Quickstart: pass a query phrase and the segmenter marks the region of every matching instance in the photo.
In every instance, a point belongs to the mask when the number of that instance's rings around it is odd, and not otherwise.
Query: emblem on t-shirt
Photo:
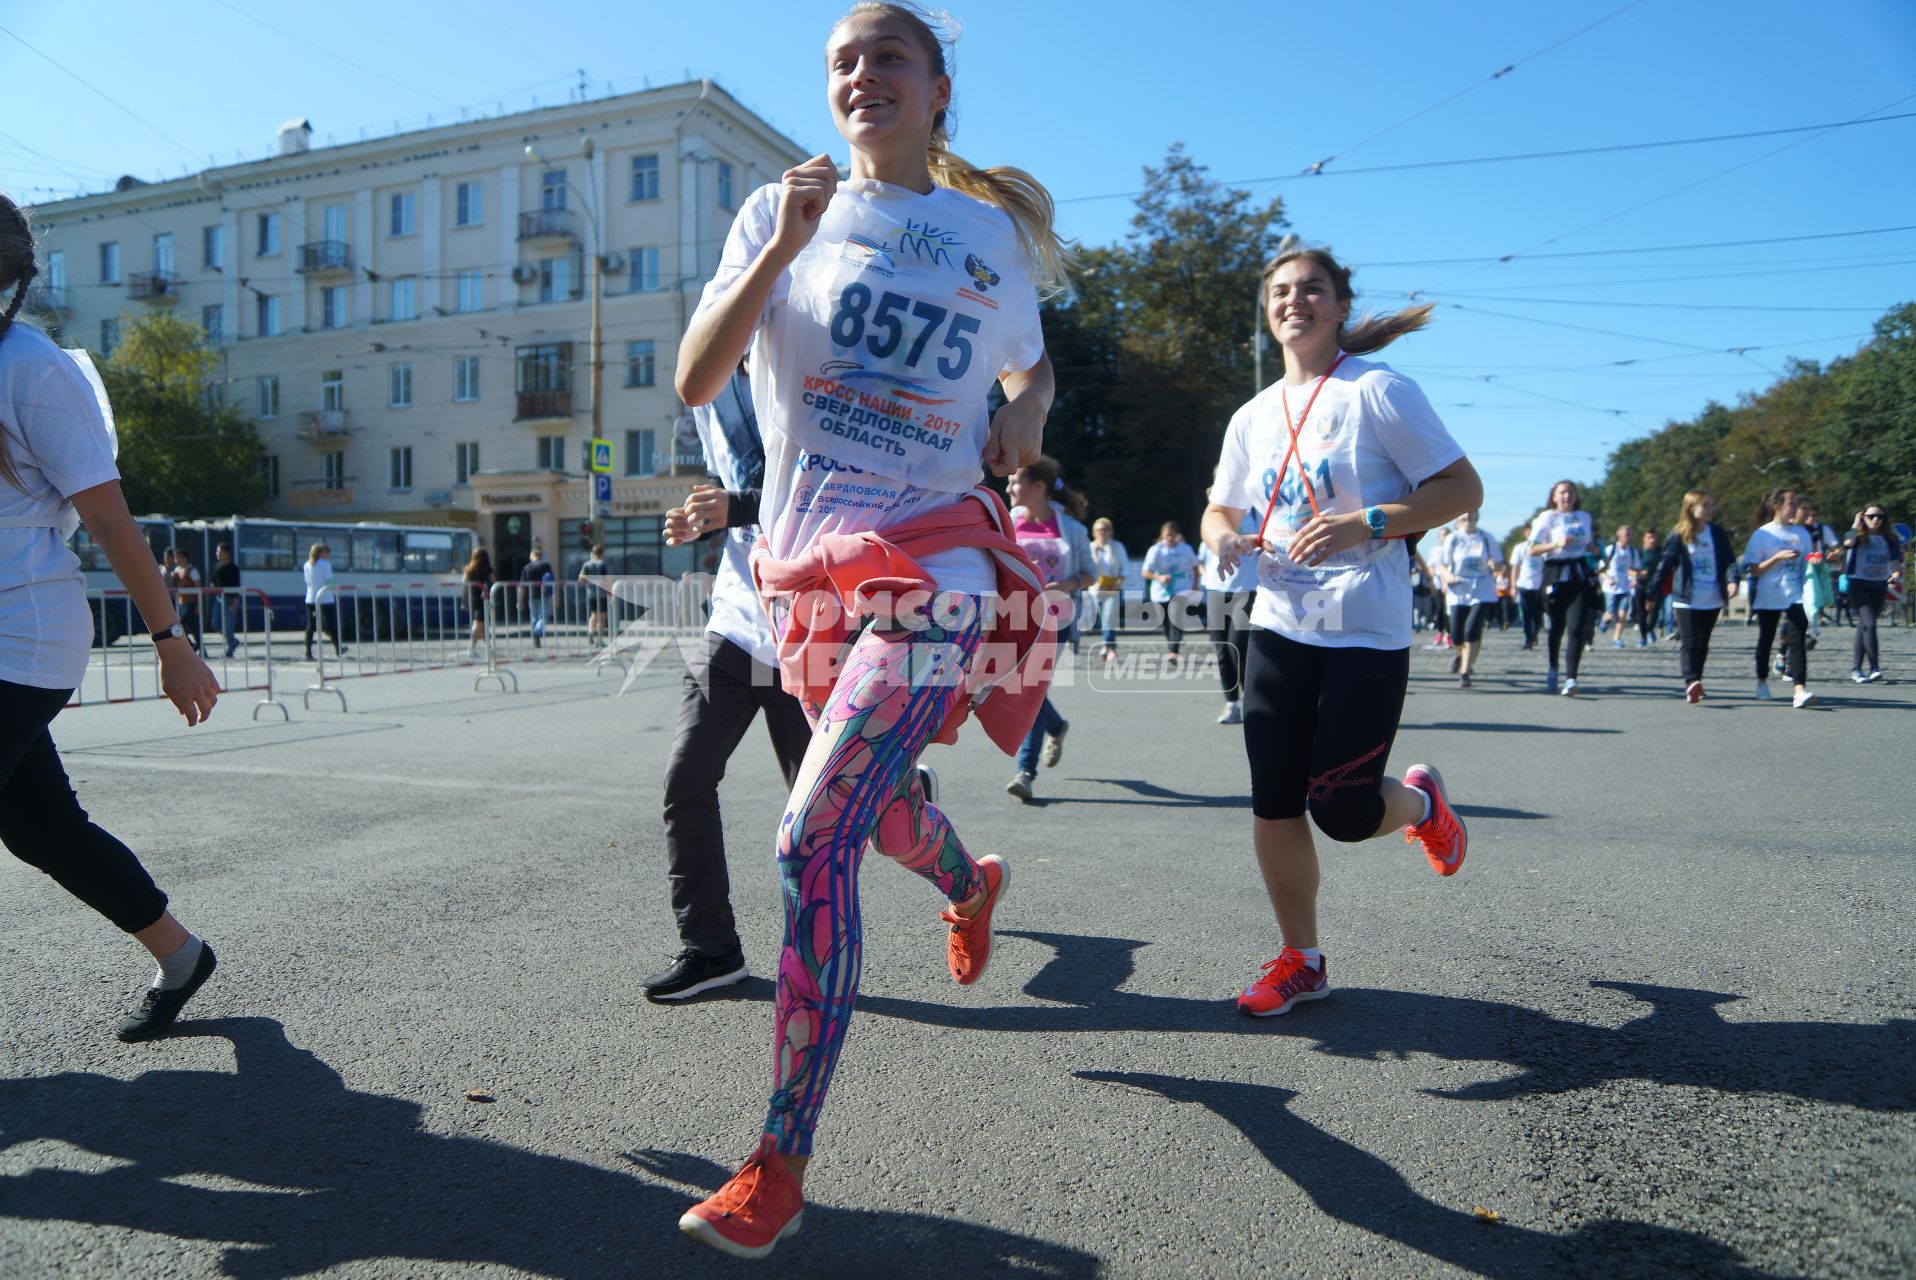
[[[909,253],[916,261],[949,268],[952,264],[951,250],[961,248],[963,242],[955,233],[907,218],[906,225],[898,230],[899,241],[898,252],[902,254]]]
[[[991,287],[1001,283],[1001,277],[979,258],[974,254],[966,254],[965,269],[976,284],[979,292],[985,292]]]
[[[842,259],[851,265],[874,272],[891,279],[897,270],[897,263],[891,255],[892,247],[862,234],[852,233],[846,237],[845,248],[849,251],[841,254]]]

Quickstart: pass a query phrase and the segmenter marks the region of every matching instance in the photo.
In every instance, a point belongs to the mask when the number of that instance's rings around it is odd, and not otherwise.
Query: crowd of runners
[[[1045,188],[1019,169],[975,167],[948,146],[952,84],[944,32],[913,6],[860,2],[829,32],[826,96],[851,162],[818,155],[745,199],[679,351],[675,386],[696,416],[714,478],[667,517],[669,538],[725,540],[705,645],[688,664],[664,794],[670,893],[683,950],[644,986],[654,1001],[680,1001],[745,978],[747,961],[733,920],[717,781],[760,711],[791,796],[771,841],[787,914],[771,1025],[773,1074],[755,1147],[736,1176],[681,1217],[679,1229],[731,1255],[762,1257],[801,1223],[808,1164],[859,987],[862,939],[858,879],[867,847],[925,880],[955,984],[983,979],[1012,875],[1005,857],[974,856],[938,803],[937,781],[919,757],[971,721],[1016,763],[1010,792],[1028,800],[1040,768],[1060,759],[1069,726],[1048,697],[1050,674],[1074,613],[1099,632],[1098,662],[1117,660],[1127,553],[1040,449],[1054,387],[1038,302],[1064,285],[1070,263]],[[1699,701],[1713,625],[1741,585],[1753,593],[1759,698],[1776,643],[1798,707],[1811,703],[1804,660],[1836,561],[1857,617],[1853,678],[1878,677],[1874,623],[1899,581],[1900,548],[1873,504],[1838,538],[1790,491],[1771,494],[1741,555],[1734,554],[1706,493],[1687,494],[1667,534],[1600,542],[1573,482],[1559,482],[1512,555],[1477,526],[1480,477],[1415,382],[1373,357],[1430,320],[1430,305],[1354,317],[1351,272],[1325,249],[1282,251],[1262,270],[1258,297],[1285,371],[1229,420],[1194,546],[1170,523],[1140,563],[1151,602],[1213,597],[1216,610],[1163,610],[1168,655],[1201,628],[1217,656],[1225,725],[1241,726],[1252,854],[1275,915],[1277,954],[1248,952],[1238,1011],[1268,1017],[1329,994],[1317,844],[1401,836],[1439,877],[1460,871],[1468,838],[1435,765],[1386,771],[1407,694],[1420,577],[1438,600],[1459,684],[1469,687],[1487,626],[1516,624],[1547,647],[1546,689],[1578,692],[1581,658],[1607,621],[1618,646],[1633,620],[1643,645],[1675,624],[1685,696]],[[180,926],[136,857],[79,809],[47,730],[88,661],[87,612],[64,540],[83,518],[151,625],[165,689],[192,724],[213,710],[218,686],[187,641],[120,495],[106,398],[87,361],[13,321],[34,271],[32,235],[10,202],[0,209],[0,285],[14,290],[0,342],[0,531],[15,580],[0,582],[0,838],[150,949],[159,969],[122,1038],[162,1035],[214,968],[213,950]],[[866,389],[942,408],[937,432],[864,408]],[[944,245],[874,252],[910,221],[942,227]],[[981,470],[1008,481],[1010,504],[979,480]]]

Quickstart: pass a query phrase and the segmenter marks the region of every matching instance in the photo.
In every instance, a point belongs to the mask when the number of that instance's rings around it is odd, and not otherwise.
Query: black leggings
[[[19,859],[51,876],[65,889],[129,934],[158,923],[169,901],[136,858],[119,840],[92,823],[78,802],[47,727],[70,697],[71,691],[39,689],[0,680],[0,841]]]
[[[1785,610],[1765,609],[1756,611],[1759,633],[1754,657],[1758,681],[1768,680],[1771,653],[1780,622],[1786,674],[1793,684],[1803,684],[1806,678],[1805,638],[1808,624],[1803,605],[1793,604]]]
[[[1519,588],[1518,593],[1519,608],[1526,647],[1534,645],[1544,616],[1544,596],[1540,588]]]
[[[1673,607],[1672,612],[1679,641],[1679,661],[1681,678],[1685,685],[1701,680],[1708,653],[1712,633],[1721,612],[1721,608],[1703,608]]]
[[[1469,643],[1474,644],[1481,642],[1489,612],[1499,606],[1495,604],[1476,603],[1468,605],[1452,605],[1449,611],[1449,634],[1453,646]]]
[[[1866,673],[1880,669],[1877,629],[1879,616],[1884,610],[1887,600],[1887,581],[1860,580],[1852,576],[1850,580],[1848,596],[1855,615],[1855,636],[1853,644],[1853,667]]]
[[[1592,606],[1585,583],[1567,579],[1546,590],[1549,625],[1548,636],[1549,665],[1553,670],[1559,667],[1560,651],[1567,633],[1570,641],[1566,664],[1568,678],[1575,679],[1579,671],[1581,657],[1601,606]]]
[[[1309,813],[1318,828],[1334,841],[1353,842],[1373,838],[1384,821],[1383,774],[1401,717],[1409,670],[1409,649],[1334,648],[1297,642],[1260,627],[1252,628],[1245,672],[1245,740],[1252,778],[1252,808],[1258,819],[1283,820]]]
[[[1206,601],[1208,632],[1216,654],[1221,684],[1227,701],[1240,700],[1250,614],[1255,605],[1256,591],[1241,592],[1206,592]]]
[[[305,647],[310,658],[317,628],[323,628],[326,636],[332,640],[336,653],[340,651],[337,605],[332,603],[322,603],[317,605],[307,605],[306,610]]]

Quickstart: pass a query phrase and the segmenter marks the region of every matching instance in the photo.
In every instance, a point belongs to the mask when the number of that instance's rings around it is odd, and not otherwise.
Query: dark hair
[[[0,294],[12,288],[12,296],[0,318],[0,341],[5,339],[24,303],[29,285],[39,271],[35,261],[33,236],[24,212],[7,196],[0,194]],[[4,433],[0,433],[0,479],[23,493],[25,488],[6,442]]]
[[[1778,511],[1784,504],[1786,499],[1794,499],[1797,495],[1795,490],[1786,486],[1772,489],[1760,499],[1755,513],[1754,526],[1760,526],[1766,524],[1777,518]]]
[[[489,574],[492,570],[490,555],[487,549],[482,546],[477,546],[472,553],[465,571],[469,578],[475,571]]]
[[[1339,345],[1342,350],[1353,355],[1361,355],[1380,350],[1398,338],[1427,326],[1435,304],[1422,303],[1394,312],[1362,315],[1355,323],[1340,326]],[[1298,247],[1282,251],[1267,263],[1260,277],[1260,311],[1267,307],[1271,280],[1279,269],[1292,261],[1308,259],[1330,275],[1339,302],[1354,302],[1354,292],[1351,284],[1352,270],[1341,265],[1325,247]]]
[[[602,543],[595,543],[590,550],[594,559],[602,559],[604,555],[604,547]]]
[[[1026,480],[1038,482],[1043,485],[1052,504],[1061,507],[1074,518],[1083,521],[1088,511],[1088,501],[1084,494],[1063,484],[1060,465],[1056,460],[1048,456],[1040,456],[1037,460],[1020,468],[1016,475]]]
[[[1545,511],[1555,510],[1554,497],[1557,488],[1566,485],[1570,487],[1573,498],[1572,510],[1581,511],[1580,489],[1574,481],[1567,479],[1562,479],[1552,484],[1546,498]]]

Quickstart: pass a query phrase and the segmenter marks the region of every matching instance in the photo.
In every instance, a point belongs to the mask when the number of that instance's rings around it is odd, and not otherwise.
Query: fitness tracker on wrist
[[[1363,513],[1365,522],[1373,539],[1383,538],[1387,519],[1385,514],[1379,506],[1370,506],[1365,508]]]

